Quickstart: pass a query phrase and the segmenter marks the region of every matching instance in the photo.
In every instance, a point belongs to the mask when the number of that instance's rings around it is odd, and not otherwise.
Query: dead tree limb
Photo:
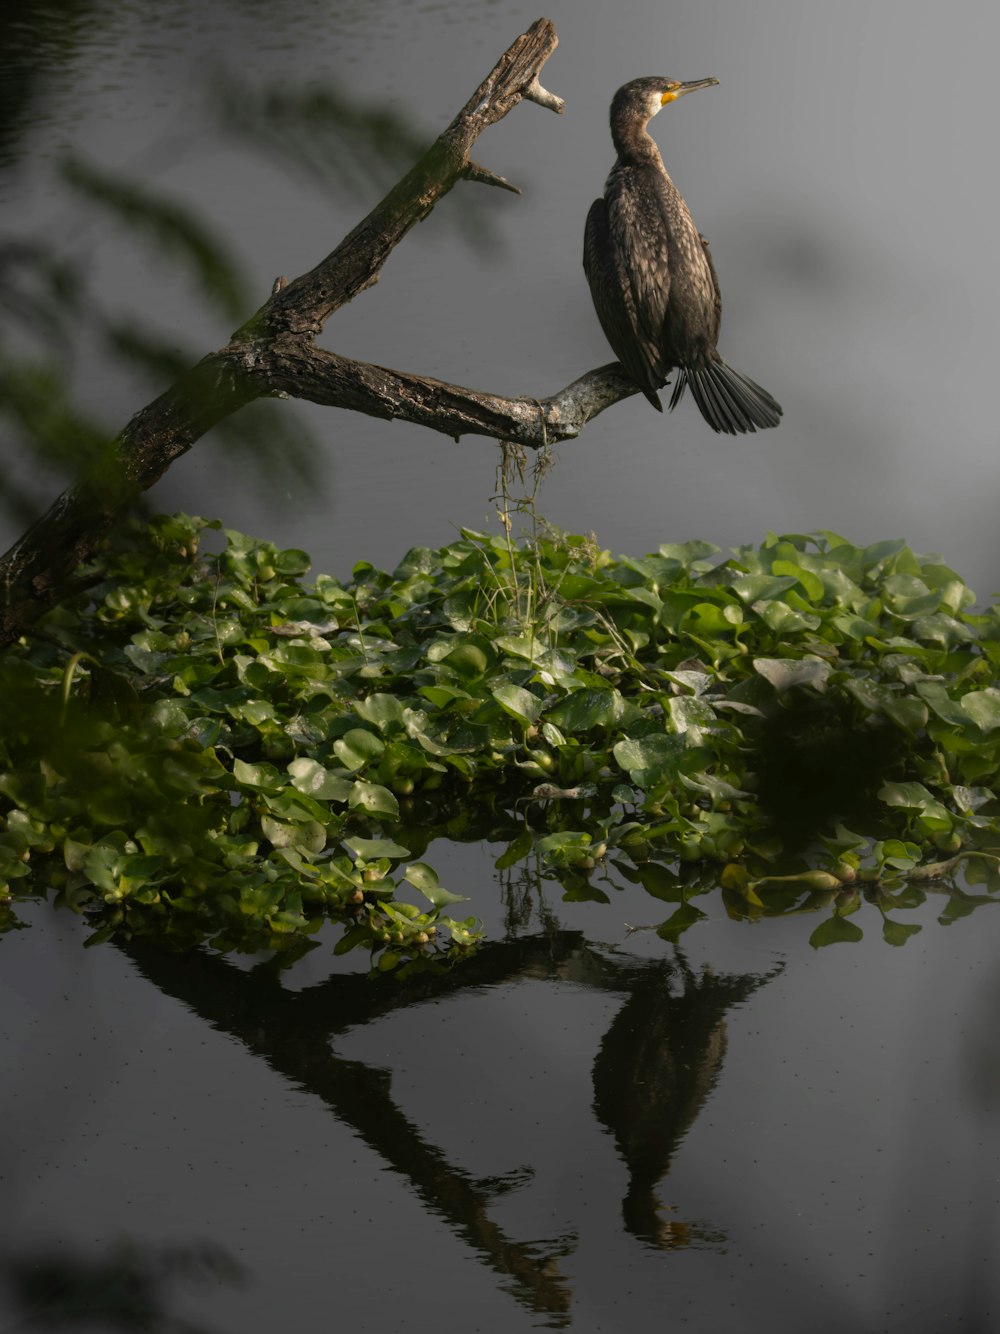
[[[533,449],[575,436],[601,410],[638,391],[617,363],[594,370],[558,392],[542,399],[508,398],[343,358],[316,346],[315,339],[334,312],[376,281],[391,251],[460,179],[516,190],[515,186],[470,159],[479,135],[525,99],[560,113],[564,103],[540,85],[539,72],[558,42],[553,24],[542,18],[516,39],[455,118],[414,167],[320,265],[294,280],[277,279],[270,298],[233,336],[229,345],[203,359],[165,393],[137,413],[81,480],[65,492],[0,560],[0,647],[12,642],[71,588],[73,571],[88,558],[136,496],[149,487],[210,428],[257,397],[289,396],[385,418],[406,420],[457,438],[466,433],[506,439]]]

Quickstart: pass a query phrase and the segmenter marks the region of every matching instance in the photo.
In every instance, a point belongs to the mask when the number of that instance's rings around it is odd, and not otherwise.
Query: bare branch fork
[[[457,182],[464,179],[518,192],[516,187],[470,158],[479,135],[526,99],[561,114],[564,102],[540,86],[539,71],[558,43],[553,23],[541,18],[513,43],[455,118],[414,167],[318,266],[294,280],[276,279],[270,298],[222,349],[205,357],[160,397],[137,413],[82,479],[63,494],[0,560],[0,646],[10,643],[69,590],[74,569],[90,555],[137,494],[148,488],[210,428],[255,398],[288,395],[381,418],[406,420],[457,438],[466,433],[501,438],[532,448],[575,437],[598,412],[638,391],[616,362],[593,371],[549,397],[512,399],[355,361],[316,346],[315,340],[332,314],[376,281],[391,251]]]

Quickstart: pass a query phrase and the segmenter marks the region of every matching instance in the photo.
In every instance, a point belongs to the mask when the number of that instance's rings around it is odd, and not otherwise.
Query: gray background
[[[527,103],[479,141],[477,158],[523,186],[523,198],[463,185],[391,257],[380,283],[329,322],[324,341],[343,353],[495,391],[542,396],[609,358],[580,267],[583,219],[614,158],[605,120],[612,91],[637,74],[719,78],[722,84],[669,108],[652,124],[668,166],[713,246],[725,301],[722,353],[772,391],[787,410],[780,430],[734,441],[711,434],[690,402],[662,420],[640,399],[618,405],[567,446],[541,497],[546,516],[572,531],[595,531],[603,544],[630,553],[697,536],[725,547],[780,531],[832,528],[859,542],[904,535],[916,549],[941,551],[985,599],[998,590],[991,315],[997,304],[994,64],[997,12],[974,0],[932,8],[891,0],[833,5],[688,3],[551,4],[561,42],[543,78],[568,104],[563,118]],[[51,58],[50,99],[4,202],[8,227],[28,226],[73,253],[84,252],[106,298],[147,315],[201,352],[223,344],[230,329],[197,313],[193,293],[99,222],[85,223],[52,182],[50,155],[65,145],[189,201],[215,224],[251,273],[255,301],[264,298],[276,273],[301,273],[329,250],[375,198],[332,196],[215,133],[205,119],[205,85],[221,62],[254,83],[316,81],[369,104],[400,110],[430,138],[449,120],[510,40],[539,15],[527,4],[215,4],[96,7],[71,57]],[[227,524],[310,549],[317,568],[343,573],[361,556],[391,566],[412,543],[439,544],[489,516],[496,452],[482,439],[453,443],[416,428],[292,404],[313,429],[323,484],[267,475],[207,439],[153,493],[154,507],[218,514]],[[80,392],[116,428],[153,395],[103,362],[85,366]],[[475,193],[490,225],[480,247],[469,246],[453,222]]]

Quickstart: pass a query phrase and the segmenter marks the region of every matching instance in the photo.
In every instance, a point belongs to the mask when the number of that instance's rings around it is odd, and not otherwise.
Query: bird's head
[[[694,81],[680,82],[664,77],[650,77],[633,80],[619,88],[614,97],[611,108],[611,119],[613,124],[620,119],[640,120],[644,125],[665,106],[690,92],[718,84],[719,80],[715,78],[706,78]]]

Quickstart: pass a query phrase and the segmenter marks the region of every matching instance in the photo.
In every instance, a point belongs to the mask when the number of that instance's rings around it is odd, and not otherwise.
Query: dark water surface
[[[657,921],[657,905],[638,893],[603,906],[549,904],[506,935],[498,896],[477,849],[434,848],[434,858],[486,918],[492,942],[460,972],[411,988],[330,971],[325,944],[281,980],[266,965],[132,947],[82,950],[79,923],[39,906],[31,929],[5,941],[2,974],[4,1097],[3,1181],[8,1319],[16,1328],[11,1282],[45,1264],[69,1286],[69,1265],[160,1274],[178,1254],[201,1255],[210,1275],[199,1284],[182,1269],[156,1287],[160,1308],[212,1330],[430,1329],[615,1331],[671,1324],[708,1332],[996,1329],[999,922],[990,909],[945,930],[932,904],[916,916],[926,928],[903,949],[891,949],[871,930],[859,945],[815,953],[806,947],[810,918],[738,925],[720,916],[689,934],[683,952],[625,926]]]
[[[489,847],[435,845],[428,858],[487,924],[488,947],[438,984],[368,983],[322,945],[281,977],[262,963],[109,946],[83,951],[81,923],[40,904],[0,947],[2,1081],[0,1330],[33,1329],[58,1300],[68,1328],[232,1331],[639,1330],[673,1327],[738,1334],[998,1329],[1000,920],[989,905],[945,928],[935,896],[908,917],[925,927],[902,948],[888,947],[868,920],[860,944],[810,950],[810,917],[738,925],[721,912],[670,947],[650,931],[667,913],[635,888],[604,906],[503,898]],[[604,6],[558,2],[550,10],[562,40],[543,81],[568,100],[563,119],[525,105],[482,140],[476,157],[524,186],[522,199],[455,193],[393,255],[380,283],[332,320],[324,341],[343,353],[511,394],[547,394],[608,357],[578,265],[583,218],[612,161],[605,106],[619,82],[658,69],[680,79],[716,74],[722,86],[667,113],[654,125],[666,158],[714,249],[727,301],[723,350],[785,403],[781,430],[734,443],[711,436],[690,405],[664,421],[635,399],[612,410],[562,453],[541,500],[553,521],[630,553],[697,536],[727,546],[776,530],[832,528],[859,542],[904,535],[916,548],[940,550],[984,598],[1000,588],[996,526],[996,429],[989,331],[1000,293],[992,252],[997,189],[990,136],[996,20],[969,0],[914,20],[902,0],[821,8],[725,0],[674,9],[642,0]],[[20,5],[0,54],[0,76],[29,94],[4,146],[4,227],[84,258],[104,299],[200,353],[224,343],[230,327],[199,304],[197,291],[57,185],[53,163],[65,148],[187,202],[229,239],[257,305],[276,276],[310,268],[381,193],[375,178],[326,189],[217,129],[209,103],[221,69],[253,86],[316,84],[431,133],[448,121],[511,39],[538,15],[524,4],[169,3]],[[207,438],[154,491],[156,509],[183,508],[312,552],[317,569],[343,573],[360,557],[391,567],[407,549],[487,520],[495,459],[487,441],[441,442],[416,429],[284,404],[309,431],[312,471],[280,469]],[[81,341],[72,374],[83,405],[117,427],[157,391]],[[19,457],[9,462],[46,502],[56,483]],[[96,1291],[106,1310],[88,1323],[80,1314]]]

